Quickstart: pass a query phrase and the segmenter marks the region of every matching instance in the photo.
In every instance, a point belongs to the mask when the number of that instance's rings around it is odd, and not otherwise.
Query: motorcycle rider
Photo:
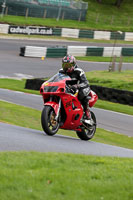
[[[87,79],[83,70],[77,66],[75,57],[71,55],[66,55],[62,60],[62,69],[59,70],[59,73],[64,73],[68,75],[73,79],[76,79],[78,82],[78,84],[73,86],[71,86],[79,90],[78,94],[78,98],[82,105],[83,106],[86,117],[87,120],[86,120],[88,124],[92,125],[93,123],[93,121],[91,117],[91,113],[89,107],[89,102],[88,104],[89,99],[89,95],[90,89],[89,83]]]

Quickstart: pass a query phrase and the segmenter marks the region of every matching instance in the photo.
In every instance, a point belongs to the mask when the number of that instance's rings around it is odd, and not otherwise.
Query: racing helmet
[[[68,55],[66,55],[62,60],[62,67],[65,72],[70,73],[74,70],[76,64],[76,60],[74,56]]]

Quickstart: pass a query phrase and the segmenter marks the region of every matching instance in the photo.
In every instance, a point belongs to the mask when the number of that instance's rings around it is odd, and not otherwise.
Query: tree
[[[123,1],[124,0],[116,0],[115,2],[115,6],[117,6],[119,8],[121,4]],[[102,3],[102,0],[97,0],[98,3]]]
[[[117,7],[121,7],[120,6],[123,0],[116,0],[115,4]]]
[[[101,0],[97,0],[98,3],[101,3],[103,1]]]

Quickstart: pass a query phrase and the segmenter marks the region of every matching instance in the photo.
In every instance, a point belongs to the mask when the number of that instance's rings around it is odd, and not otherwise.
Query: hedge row
[[[129,91],[121,90],[110,88],[103,87],[101,86],[91,85],[91,89],[96,92],[99,98],[99,99],[104,100],[106,100],[116,103],[124,104],[133,106],[133,92]]]

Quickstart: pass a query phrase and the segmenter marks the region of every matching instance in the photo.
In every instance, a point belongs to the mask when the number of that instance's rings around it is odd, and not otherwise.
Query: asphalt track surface
[[[12,39],[11,39],[0,39],[0,78],[3,77],[27,78],[31,78],[33,77],[40,78],[49,77],[55,74],[61,67],[61,58],[47,58],[43,61],[39,58],[31,58],[23,57],[19,56],[20,51],[20,47],[27,46],[27,45],[34,46],[66,46],[70,45],[81,46],[99,46],[97,45],[103,46],[103,44],[86,43],[80,42],[59,41],[53,41],[43,40],[39,41],[35,40]],[[77,61],[77,63],[84,71],[103,70],[108,70],[109,64],[110,63],[101,62],[103,63],[97,62],[93,62]],[[128,63],[124,63],[123,65],[123,69],[133,69],[133,64]],[[104,46],[112,46],[112,44],[104,44]]]
[[[35,130],[16,126],[2,123],[0,121],[0,151],[19,151],[24,150],[29,151],[50,152],[74,153],[77,154],[93,155],[102,156],[111,156],[124,157],[128,157],[133,158],[133,150],[113,146],[94,142],[90,141],[86,142],[79,139],[63,136],[60,135],[50,136],[45,135],[42,131]]]

